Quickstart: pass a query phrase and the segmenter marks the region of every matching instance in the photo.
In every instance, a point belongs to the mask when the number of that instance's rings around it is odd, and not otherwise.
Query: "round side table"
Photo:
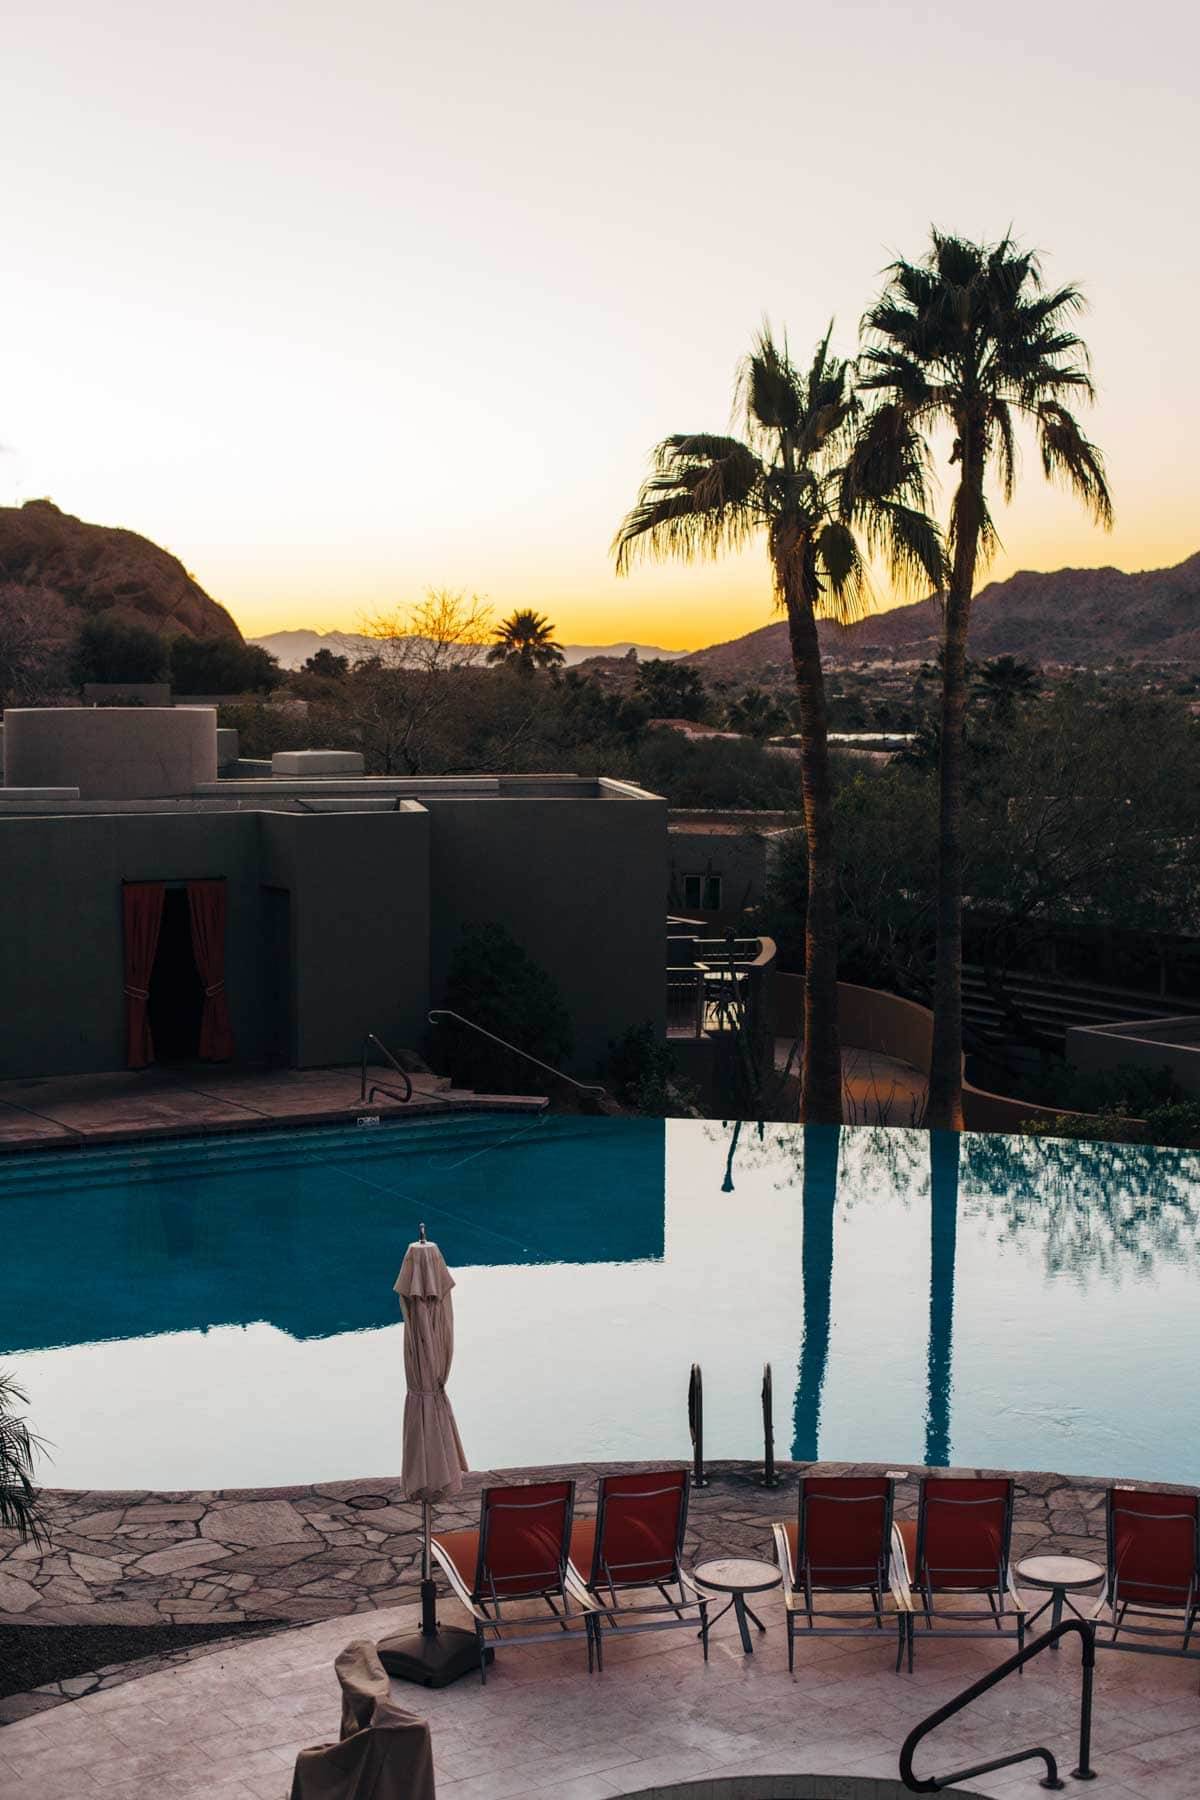
[[[692,1576],[697,1585],[712,1592],[730,1594],[730,1600],[710,1622],[705,1633],[732,1607],[737,1621],[744,1653],[753,1654],[753,1645],[747,1626],[748,1617],[763,1634],[767,1628],[746,1604],[744,1596],[767,1591],[779,1585],[782,1578],[781,1570],[774,1565],[757,1559],[729,1558],[705,1561],[693,1569]]]
[[[1046,1555],[1025,1559],[1016,1565],[1016,1575],[1022,1585],[1049,1592],[1050,1598],[1026,1620],[1027,1630],[1050,1608],[1051,1614],[1050,1631],[1061,1624],[1064,1606],[1080,1621],[1089,1622],[1073,1603],[1070,1596],[1102,1581],[1106,1572],[1102,1566],[1088,1559],[1069,1555]],[[1056,1643],[1052,1648],[1056,1651],[1061,1647]]]

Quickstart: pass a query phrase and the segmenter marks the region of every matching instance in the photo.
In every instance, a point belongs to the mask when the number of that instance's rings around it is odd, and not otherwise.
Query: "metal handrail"
[[[693,1363],[690,1370],[688,1393],[688,1411],[689,1431],[693,1448],[693,1462],[692,1483],[694,1487],[703,1488],[709,1485],[704,1466],[703,1425],[703,1384],[701,1366],[697,1363]]]
[[[373,1045],[381,1052],[391,1066],[403,1079],[406,1090],[403,1095],[393,1095],[404,1103],[412,1099],[413,1087],[410,1076],[375,1033],[368,1031],[364,1037],[361,1052],[360,1071],[361,1077],[360,1100],[369,1104],[367,1088],[367,1056],[369,1047]],[[392,1088],[378,1084],[371,1089],[371,1098],[379,1091],[393,1093]]]
[[[915,1793],[936,1793],[956,1783],[1028,1760],[1043,1758],[1047,1771],[1039,1785],[1046,1789],[1062,1789],[1065,1785],[1059,1777],[1057,1763],[1050,1749],[1040,1746],[1007,1755],[942,1776],[919,1779],[913,1774],[913,1755],[921,1739],[1048,1648],[1056,1645],[1067,1633],[1078,1633],[1081,1640],[1082,1685],[1080,1712],[1079,1764],[1071,1773],[1075,1780],[1095,1780],[1096,1773],[1090,1766],[1090,1747],[1093,1677],[1095,1660],[1095,1631],[1091,1622],[1073,1619],[1065,1621],[986,1675],[915,1727],[902,1745],[899,1762],[900,1776],[906,1788]]]
[[[580,1082],[547,1064],[451,1009],[433,1009],[428,1014],[429,1023],[436,1023],[439,1019],[450,1018],[480,1034],[509,1051],[581,1091],[599,1094],[609,1099],[608,1090],[601,1085]]]

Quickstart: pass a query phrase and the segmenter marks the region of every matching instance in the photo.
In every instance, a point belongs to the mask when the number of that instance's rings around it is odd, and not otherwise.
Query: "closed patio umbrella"
[[[439,1628],[436,1615],[436,1590],[431,1571],[432,1503],[460,1491],[467,1462],[445,1386],[453,1358],[453,1278],[437,1245],[428,1241],[422,1224],[418,1241],[409,1245],[395,1286],[404,1319],[404,1361],[407,1388],[403,1424],[402,1488],[405,1499],[421,1499],[423,1510],[422,1574],[421,1587],[422,1615],[420,1634],[382,1640],[378,1646],[380,1660],[390,1675],[441,1688],[479,1666],[478,1645],[474,1631]]]

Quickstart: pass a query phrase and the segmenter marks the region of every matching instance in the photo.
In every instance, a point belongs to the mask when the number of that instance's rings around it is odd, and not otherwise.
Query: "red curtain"
[[[154,1060],[154,1050],[148,1015],[149,985],[159,939],[165,889],[163,883],[128,883],[123,886],[124,982],[127,1066],[132,1069],[144,1068]]]
[[[222,1061],[230,1059],[235,1051],[225,986],[226,883],[222,880],[195,880],[187,884],[193,953],[204,988],[204,1003],[200,1029],[199,1055],[204,1060]]]

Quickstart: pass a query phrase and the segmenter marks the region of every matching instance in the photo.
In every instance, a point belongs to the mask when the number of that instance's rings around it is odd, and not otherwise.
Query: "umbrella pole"
[[[436,1588],[432,1576],[431,1542],[432,1524],[432,1504],[427,1498],[423,1503],[423,1536],[422,1559],[421,1600],[422,1617],[421,1624],[422,1636],[428,1638],[436,1636],[438,1628],[436,1613]]]
[[[423,1503],[421,1561],[421,1618],[419,1631],[379,1640],[376,1647],[384,1668],[390,1676],[434,1688],[446,1686],[470,1672],[479,1670],[482,1658],[489,1664],[493,1659],[493,1649],[481,1645],[475,1631],[452,1627],[439,1627],[436,1608],[436,1584],[432,1575],[431,1537],[432,1533],[432,1503],[427,1499]]]

